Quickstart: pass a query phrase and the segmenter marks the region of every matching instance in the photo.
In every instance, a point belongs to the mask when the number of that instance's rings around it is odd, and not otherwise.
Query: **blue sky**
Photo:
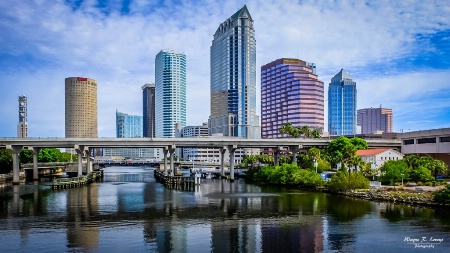
[[[115,133],[115,110],[142,116],[142,85],[154,81],[154,63],[156,54],[162,49],[171,49],[187,53],[187,125],[196,125],[207,121],[209,114],[209,52],[214,33],[220,23],[246,4],[255,22],[257,53],[257,87],[260,88],[260,66],[282,57],[296,58],[316,63],[319,79],[323,81],[327,90],[330,79],[342,68],[349,72],[357,83],[358,97],[358,109],[381,106],[394,109],[394,131],[408,131],[450,127],[450,6],[447,0],[425,1],[324,1],[263,0],[255,1],[113,0],[109,1],[97,0],[1,0],[0,5],[0,105],[0,137],[15,137],[18,118],[18,95],[28,96],[29,137],[64,137],[64,77],[81,76],[96,79],[98,83],[98,99],[99,137],[113,137]]]

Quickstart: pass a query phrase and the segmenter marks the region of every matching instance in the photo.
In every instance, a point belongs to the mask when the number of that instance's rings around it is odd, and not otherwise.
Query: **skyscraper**
[[[306,126],[323,130],[324,126],[324,83],[320,81],[315,73],[315,64],[306,62],[298,59],[292,59],[282,58],[267,64],[261,67],[261,132],[262,138],[279,138],[285,136],[279,132],[281,126],[289,122],[295,127]]]
[[[170,50],[162,50],[157,54],[155,64],[156,68],[155,75],[156,79],[155,90],[155,137],[175,137],[175,124],[180,122],[183,127],[186,126],[186,58],[185,54]]]
[[[142,86],[143,94],[143,137],[151,137],[149,138],[155,137],[155,84],[146,84]]]
[[[135,138],[142,137],[142,116],[133,115],[129,115],[121,112],[116,111],[116,137],[119,138]]]
[[[210,51],[211,79],[211,114],[208,122],[210,134],[222,134],[225,136],[233,136],[249,138],[260,138],[259,118],[256,114],[256,46],[255,33],[253,25],[253,21],[245,4],[243,7],[220,25],[215,33]]]
[[[68,138],[72,137],[85,138],[98,138],[97,119],[97,81],[92,79],[81,77],[70,77],[65,79],[65,137]]]
[[[370,134],[375,133],[379,131],[383,132],[388,133],[392,132],[393,118],[392,109],[384,108],[371,108],[359,109],[357,112],[357,125],[361,127],[361,134]]]
[[[25,96],[20,96],[18,97],[19,107],[19,122],[17,126],[17,137],[20,138],[27,138],[28,136],[28,132],[27,113],[27,97]]]
[[[356,115],[357,97],[356,82],[353,81],[349,73],[341,69],[331,80],[328,91],[328,111],[329,117],[328,130],[331,135],[352,135],[356,134]]]

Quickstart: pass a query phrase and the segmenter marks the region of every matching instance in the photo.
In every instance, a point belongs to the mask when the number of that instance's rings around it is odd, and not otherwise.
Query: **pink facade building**
[[[392,109],[384,108],[379,108],[371,108],[359,109],[357,112],[357,125],[361,127],[361,134],[372,134],[378,132],[392,133],[393,121],[393,116]]]
[[[306,62],[298,59],[282,58],[267,64],[261,67],[261,138],[278,138],[289,137],[286,135],[280,134],[279,130],[285,124],[289,122],[295,127],[304,126],[308,126],[312,128],[317,128],[322,131],[324,127],[324,83],[319,80],[315,72],[315,64]]]

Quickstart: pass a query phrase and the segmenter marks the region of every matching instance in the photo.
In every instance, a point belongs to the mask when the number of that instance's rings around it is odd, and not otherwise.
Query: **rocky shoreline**
[[[445,205],[438,203],[433,200],[433,196],[429,192],[419,193],[415,192],[399,191],[392,191],[381,189],[371,189],[369,190],[357,190],[337,192],[329,192],[336,194],[336,193],[344,195],[349,197],[353,197],[367,200],[381,202],[402,203],[411,205],[434,206],[445,206]]]

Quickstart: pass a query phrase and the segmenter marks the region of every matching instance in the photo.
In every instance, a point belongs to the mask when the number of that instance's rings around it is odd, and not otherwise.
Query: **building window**
[[[410,139],[408,140],[404,140],[403,143],[405,145],[410,145],[414,144],[414,139]]]
[[[436,143],[436,138],[434,137],[432,138],[426,138],[418,139],[417,142],[419,144]]]
[[[440,142],[450,142],[450,136],[448,137],[440,137]]]

